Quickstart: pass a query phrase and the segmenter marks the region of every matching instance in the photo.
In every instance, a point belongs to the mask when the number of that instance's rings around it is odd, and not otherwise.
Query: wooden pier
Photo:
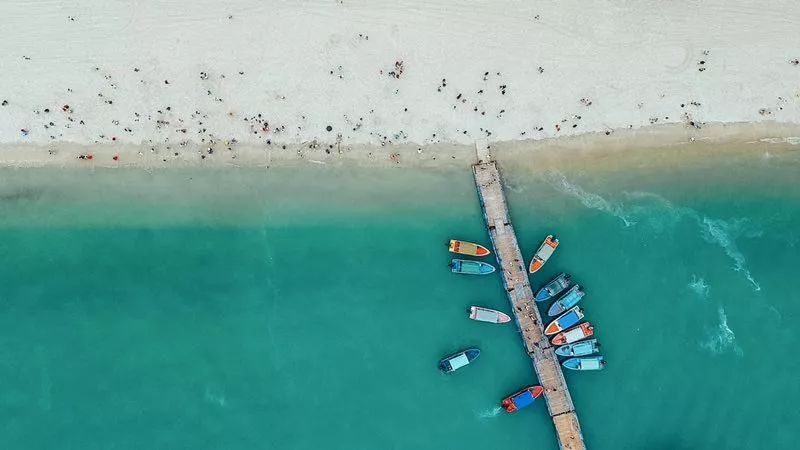
[[[510,217],[498,169],[492,160],[486,142],[478,142],[477,147],[478,163],[473,166],[475,181],[479,192],[480,202],[493,247],[516,322],[540,383],[544,388],[547,407],[554,424],[561,449],[568,450],[579,450],[585,447],[577,415],[557,357],[546,335],[539,311],[534,302],[533,292],[529,282],[525,260],[521,253]]]

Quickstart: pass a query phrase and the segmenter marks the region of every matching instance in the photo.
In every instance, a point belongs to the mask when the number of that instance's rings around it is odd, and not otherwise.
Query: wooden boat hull
[[[487,275],[495,272],[495,267],[488,263],[477,261],[458,259],[452,259],[450,266],[452,272],[454,273],[476,275]]]
[[[565,357],[574,357],[587,356],[599,352],[600,345],[597,341],[597,339],[588,339],[590,340],[576,342],[571,344],[566,344],[556,348],[555,353],[560,356]]]
[[[553,337],[551,343],[554,345],[559,346],[573,343],[589,337],[593,336],[593,327],[591,323],[586,322],[560,333]]]
[[[529,272],[534,273],[540,269],[549,259],[559,244],[559,241],[552,235],[548,235],[546,239],[543,242],[534,256],[529,266]]]
[[[541,302],[548,301],[561,293],[566,289],[570,287],[572,283],[570,275],[562,272],[550,281],[535,294],[535,302]]]
[[[491,252],[485,247],[481,245],[470,242],[457,240],[450,240],[449,245],[449,251],[453,253],[480,257],[489,255]]]
[[[573,358],[564,361],[562,365],[566,368],[573,370],[585,371],[594,370],[601,370],[606,366],[606,362],[602,356],[595,356],[591,357]]]
[[[469,318],[473,320],[484,322],[501,324],[510,322],[511,320],[510,316],[500,311],[495,310],[478,306],[471,306],[469,309]]]
[[[502,400],[501,405],[507,412],[512,413],[518,410],[529,406],[534,403],[535,399],[539,397],[543,394],[544,390],[543,386],[529,386],[509,396]]]
[[[581,310],[579,306],[575,306],[553,320],[545,329],[545,335],[554,335],[579,323],[584,317],[583,311]]]
[[[548,310],[548,316],[553,317],[563,313],[576,305],[583,297],[585,293],[580,285],[575,285],[569,289],[569,290],[550,306]]]
[[[445,373],[451,373],[469,364],[477,358],[480,354],[480,350],[476,348],[470,348],[449,356],[439,361],[439,369]]]

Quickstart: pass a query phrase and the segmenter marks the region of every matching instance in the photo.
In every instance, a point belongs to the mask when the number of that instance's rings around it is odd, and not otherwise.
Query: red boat
[[[551,343],[554,345],[559,346],[573,343],[592,336],[593,334],[593,327],[590,322],[585,322],[579,325],[562,332],[553,337]]]
[[[528,406],[534,403],[535,399],[542,395],[545,389],[541,386],[530,386],[506,398],[502,401],[501,405],[507,412],[511,413]]]

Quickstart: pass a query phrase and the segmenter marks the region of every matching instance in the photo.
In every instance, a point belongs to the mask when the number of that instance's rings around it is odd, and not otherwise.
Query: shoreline
[[[431,169],[467,168],[476,162],[475,146],[451,143],[423,145],[406,144],[378,146],[370,145],[343,145],[321,144],[314,141],[295,144],[281,144],[257,146],[226,143],[220,143],[212,147],[189,144],[179,147],[124,144],[81,144],[62,142],[47,145],[29,144],[0,144],[0,168],[55,167],[73,169],[118,168],[162,169],[181,168],[259,168],[317,166],[344,167],[422,168]],[[707,123],[701,129],[680,124],[662,124],[633,129],[622,129],[607,133],[589,133],[555,138],[506,141],[489,143],[492,156],[500,165],[532,171],[555,166],[581,167],[591,164],[592,168],[618,169],[626,165],[654,165],[674,162],[674,158],[739,154],[750,154],[754,144],[766,145],[771,156],[800,150],[800,124],[767,122]]]
[[[315,216],[359,212],[374,218],[377,211],[417,210],[419,196],[436,196],[440,205],[474,200],[475,191],[470,167],[476,160],[475,146],[439,144],[417,152],[418,147],[353,147],[329,155],[322,149],[307,149],[299,155],[294,147],[272,156],[263,148],[235,147],[237,158],[220,158],[216,152],[204,160],[187,150],[163,163],[162,152],[137,154],[143,147],[122,145],[99,149],[95,146],[64,145],[51,155],[45,147],[8,148],[0,144],[0,199],[6,207],[0,226],[52,225],[81,226],[99,223],[82,221],[80,208],[97,208],[105,202],[127,201],[129,211],[101,217],[106,221],[128,227],[150,222],[140,212],[156,208],[164,217],[152,220],[174,226],[199,221],[234,226],[257,223],[266,209],[284,212],[290,222]],[[513,196],[523,192],[528,201],[536,194],[539,202],[559,191],[592,208],[608,209],[616,216],[613,201],[602,198],[609,185],[624,190],[638,190],[638,181],[685,184],[689,187],[744,185],[770,196],[776,192],[787,193],[782,183],[790,182],[800,161],[800,145],[794,137],[800,136],[800,126],[761,124],[715,124],[699,129],[663,125],[641,130],[624,130],[608,135],[592,135],[530,142],[520,141],[493,143],[490,149]],[[30,201],[50,205],[50,214],[33,220],[23,208]],[[95,160],[80,160],[74,155],[94,148]],[[767,179],[752,176],[752,168],[769,175]],[[552,188],[524,190],[533,183]],[[388,157],[393,153],[401,154],[396,163]],[[120,161],[112,161],[113,152],[121,153]],[[342,210],[336,205],[350,205]]]

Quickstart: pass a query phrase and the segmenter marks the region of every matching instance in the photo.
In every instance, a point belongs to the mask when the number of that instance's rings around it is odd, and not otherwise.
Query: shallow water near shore
[[[301,169],[71,170],[42,169],[0,170],[0,274],[0,352],[0,435],[10,448],[348,448],[558,448],[543,402],[511,416],[496,407],[502,397],[536,380],[515,328],[470,322],[464,310],[472,304],[509,310],[499,277],[461,277],[448,273],[445,241],[451,237],[488,242],[470,172],[310,167]],[[800,198],[796,186],[799,165],[793,153],[770,158],[758,152],[735,158],[711,158],[695,164],[594,171],[587,167],[545,167],[535,173],[508,167],[504,174],[514,224],[526,257],[550,231],[558,234],[562,244],[551,261],[531,282],[536,287],[561,270],[569,271],[588,291],[583,304],[610,365],[601,373],[566,373],[588,446],[601,449],[793,448],[799,365],[786,350],[800,343],[800,333],[792,325],[798,314],[796,268],[800,266]],[[436,371],[439,357],[471,345],[484,351],[475,363],[448,377]]]

